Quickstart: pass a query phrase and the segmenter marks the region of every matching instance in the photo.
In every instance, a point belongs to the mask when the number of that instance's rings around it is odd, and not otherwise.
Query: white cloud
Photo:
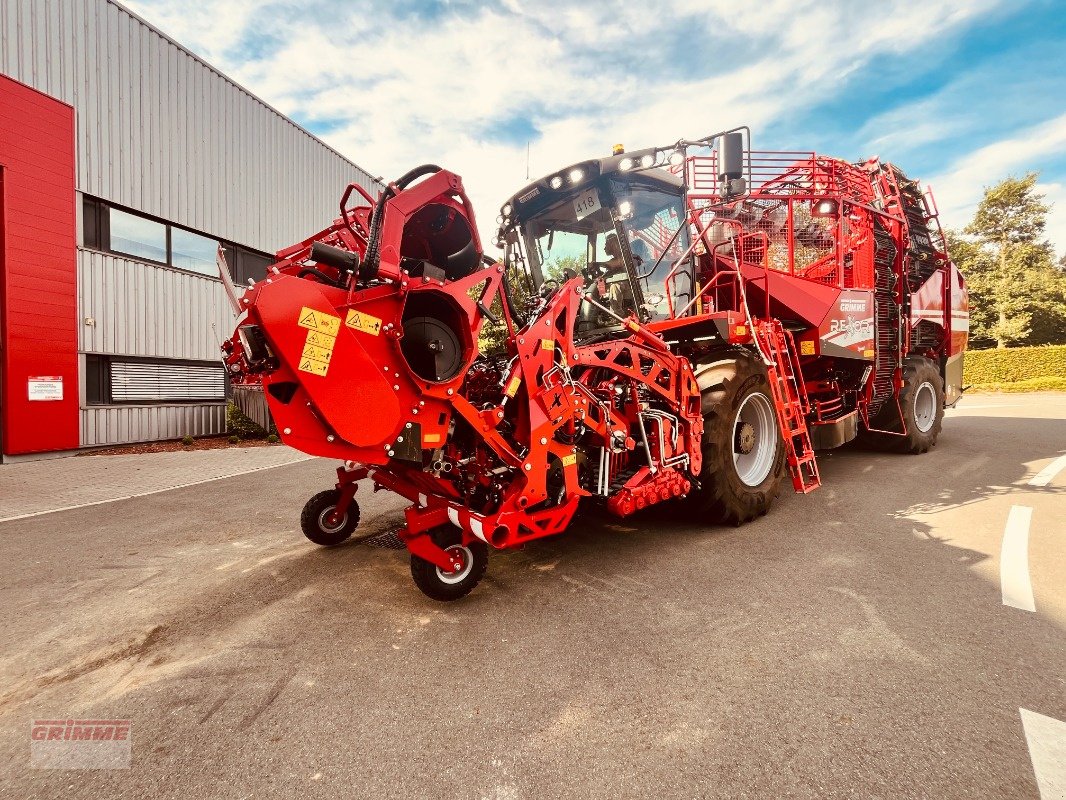
[[[1056,251],[1059,256],[1066,255],[1066,184],[1059,182],[1052,183],[1037,183],[1036,191],[1045,195],[1045,202],[1051,207],[1047,221],[1047,237],[1056,247]]]
[[[966,225],[983,193],[983,189],[1011,173],[1019,174],[1034,168],[1044,159],[1066,152],[1066,112],[1035,127],[1011,137],[980,148],[957,159],[952,167],[942,175],[930,179],[927,183],[933,186],[941,214],[942,223],[947,227],[962,227]],[[1049,218],[1048,237],[1061,251],[1066,244],[1066,200],[1061,183],[1042,184],[1049,201],[1057,201]]]
[[[223,2],[190,3],[149,0],[134,0],[126,3],[133,12],[142,16],[169,36],[185,46],[195,48],[196,53],[217,66],[231,54],[230,49],[241,32],[245,31],[260,4],[255,0],[227,0]]]
[[[430,20],[398,19],[392,5],[323,5],[312,0],[257,3],[252,0],[204,0],[192,7],[182,0],[132,0],[129,5],[279,109],[326,131],[321,137],[359,163],[390,178],[421,162],[433,161],[461,174],[478,211],[482,234],[490,233],[500,203],[525,183],[526,143],[522,135],[499,133],[509,120],[526,119],[537,131],[530,144],[533,178],[572,162],[608,152],[615,141],[635,148],[703,134],[744,123],[759,129],[834,95],[848,78],[878,56],[928,46],[955,27],[989,10],[995,0],[896,0],[882,3],[872,25],[866,5],[824,0],[774,0],[744,5],[727,0],[665,0],[653,8],[633,3],[528,3],[506,0],[499,6],[450,6]],[[252,47],[262,30],[279,43],[266,53]]]

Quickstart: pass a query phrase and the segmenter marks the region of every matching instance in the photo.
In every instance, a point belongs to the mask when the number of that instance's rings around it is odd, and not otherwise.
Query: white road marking
[[[1028,549],[1029,531],[1033,510],[1029,507],[1016,505],[1011,507],[1007,520],[1002,541],[1000,564],[1000,572],[1002,604],[1031,612],[1035,611],[1034,601],[1028,566]]]
[[[1063,800],[1066,796],[1066,723],[1061,721],[1020,707],[1019,711],[1041,800]]]
[[[189,487],[266,470],[287,466],[309,460],[314,456],[302,456],[293,460],[282,463],[262,466],[167,487],[95,501],[0,518],[0,523],[36,517],[49,514],[101,505],[109,503],[138,498]]]
[[[1029,486],[1044,487],[1049,485],[1056,475],[1066,467],[1066,455],[1062,455],[1049,464],[1028,482]]]

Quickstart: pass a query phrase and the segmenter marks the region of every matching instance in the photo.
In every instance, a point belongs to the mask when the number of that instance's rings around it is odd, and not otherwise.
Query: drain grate
[[[388,533],[379,534],[366,539],[363,543],[371,547],[395,550],[403,550],[407,548],[395,532],[386,532]]]

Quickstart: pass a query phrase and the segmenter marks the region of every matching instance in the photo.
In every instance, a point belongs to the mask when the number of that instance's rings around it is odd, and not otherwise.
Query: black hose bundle
[[[374,209],[371,220],[371,229],[366,254],[359,272],[362,281],[369,281],[377,275],[380,264],[379,258],[380,238],[384,207],[387,201],[394,196],[393,186],[402,191],[416,179],[425,175],[439,173],[443,168],[432,164],[425,164],[410,170],[383,191]]]

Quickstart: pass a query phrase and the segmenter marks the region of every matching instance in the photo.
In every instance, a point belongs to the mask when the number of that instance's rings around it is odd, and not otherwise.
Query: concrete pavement
[[[1066,721],[1066,544],[1066,471],[1041,488],[1028,482],[1066,448],[1066,395],[972,396],[948,416],[939,446],[925,457],[889,456],[848,448],[822,457],[823,488],[809,496],[784,495],[768,516],[740,529],[704,528],[656,512],[624,521],[586,518],[572,533],[491,558],[487,579],[463,602],[441,606],[423,598],[410,582],[406,554],[354,544],[323,551],[305,542],[296,527],[304,499],[331,483],[332,464],[314,460],[138,498],[0,524],[0,792],[12,797],[189,796],[410,797],[1038,797],[1037,780],[1022,711]],[[133,720],[133,764],[129,770],[74,772],[32,770],[27,760],[31,717],[127,717]],[[1035,611],[1004,606],[999,583],[1004,527],[1014,505],[1033,508],[1027,554]],[[363,493],[364,532],[388,531],[401,520],[402,500]]]
[[[4,465],[0,472],[0,523],[48,512],[109,502],[122,498],[130,498],[306,460],[307,456],[281,445],[273,447],[229,448],[129,455],[81,456]]]

